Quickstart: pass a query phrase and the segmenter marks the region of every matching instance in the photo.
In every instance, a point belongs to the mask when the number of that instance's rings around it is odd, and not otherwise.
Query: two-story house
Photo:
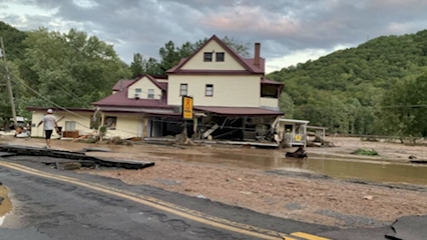
[[[240,140],[261,137],[268,132],[279,116],[284,115],[279,110],[279,100],[283,84],[265,79],[265,59],[260,56],[261,47],[259,43],[255,43],[254,58],[243,58],[214,35],[189,57],[181,60],[178,65],[167,71],[167,77],[160,77],[144,75],[132,80],[119,80],[113,87],[111,95],[94,103],[95,108],[104,113],[104,122],[109,128],[109,133],[125,138],[134,136],[151,137],[174,135],[182,131],[184,121],[180,117],[180,108],[182,96],[191,96],[194,100],[195,117],[193,121],[187,121],[188,132],[190,136],[196,133],[198,137],[202,138],[210,135],[214,138],[236,139]],[[67,114],[64,130],[81,129],[83,124],[66,123],[71,119],[80,121],[83,117],[71,116],[69,112],[57,110],[58,117]],[[79,111],[75,108],[73,113],[86,116],[89,120],[84,124],[88,126],[93,117],[94,110]],[[33,114],[33,123],[41,118],[41,114]],[[36,112],[42,112],[40,108],[28,108]]]

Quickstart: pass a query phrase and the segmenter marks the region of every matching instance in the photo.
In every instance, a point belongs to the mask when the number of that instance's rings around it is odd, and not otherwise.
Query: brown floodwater
[[[260,149],[231,147],[227,148],[219,147],[189,147],[184,149],[164,146],[145,144],[130,146],[131,147],[124,146],[76,143],[71,143],[67,141],[54,141],[52,144],[53,148],[73,150],[80,150],[87,147],[101,147],[110,148],[112,152],[130,154],[138,158],[144,159],[147,156],[152,158],[159,157],[190,162],[197,162],[264,170],[307,171],[322,174],[341,179],[358,179],[378,182],[401,183],[427,185],[427,165],[398,162],[377,158],[358,156],[341,156],[325,155],[309,153],[309,158],[304,160],[284,157],[284,151],[272,149]],[[10,139],[8,144],[21,144],[26,141],[37,144],[42,146],[45,142],[41,139]]]
[[[200,162],[247,168],[267,170],[281,170],[303,172],[309,172],[327,175],[335,178],[344,179],[359,179],[377,182],[427,185],[427,166],[414,164],[398,163],[390,161],[374,160],[370,158],[365,159],[361,158],[349,159],[342,157],[339,158],[330,156],[311,154],[315,156],[307,159],[302,159],[284,158],[284,153],[276,150],[258,150],[265,151],[263,155],[249,155],[242,153],[234,153],[226,152],[203,155],[199,155],[170,153],[151,153],[158,156],[166,156],[177,159],[193,162]]]

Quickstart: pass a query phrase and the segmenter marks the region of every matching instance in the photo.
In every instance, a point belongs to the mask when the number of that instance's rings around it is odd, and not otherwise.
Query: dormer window
[[[216,62],[224,62],[225,54],[224,52],[217,52],[216,55]]]
[[[140,98],[141,97],[142,89],[140,88],[135,88],[135,98]]]
[[[148,99],[154,99],[154,89],[148,89],[147,96]]]
[[[204,62],[212,62],[213,54],[214,53],[209,52],[205,52],[204,55]]]

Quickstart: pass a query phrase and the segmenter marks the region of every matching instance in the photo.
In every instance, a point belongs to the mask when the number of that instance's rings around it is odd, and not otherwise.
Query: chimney
[[[254,60],[254,64],[256,67],[260,67],[260,43],[255,43],[255,49]]]
[[[123,90],[123,79],[121,79],[120,82],[120,92],[124,91]]]

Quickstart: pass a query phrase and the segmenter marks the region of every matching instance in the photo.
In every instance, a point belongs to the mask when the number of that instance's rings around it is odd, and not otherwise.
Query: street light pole
[[[8,68],[5,50],[3,40],[4,39],[0,36],[1,55],[0,56],[1,57],[3,58],[6,72],[7,87],[8,89],[11,106],[12,113],[14,124],[15,129],[16,129],[18,125],[17,124],[16,112],[13,94],[11,82],[9,69]]]

